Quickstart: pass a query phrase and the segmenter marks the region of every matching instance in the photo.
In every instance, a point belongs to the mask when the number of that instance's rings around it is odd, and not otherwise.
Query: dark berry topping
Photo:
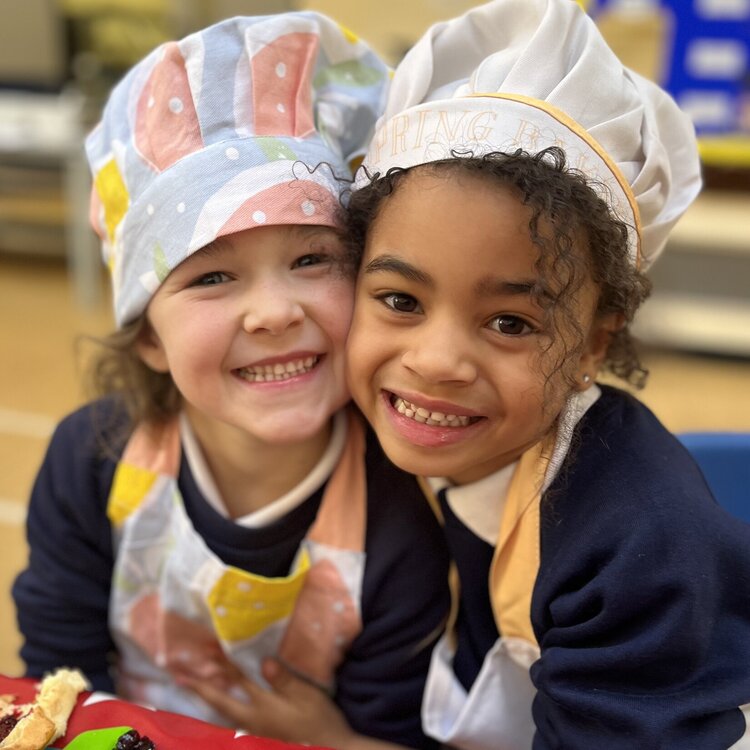
[[[112,750],[155,750],[155,744],[146,736],[141,737],[135,729],[132,729],[120,736],[114,749]]]
[[[0,742],[2,742],[11,732],[18,722],[18,716],[12,715],[7,715],[0,718]]]

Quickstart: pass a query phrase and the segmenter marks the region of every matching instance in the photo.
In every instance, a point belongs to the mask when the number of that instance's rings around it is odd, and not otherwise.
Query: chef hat
[[[629,226],[629,249],[634,262],[646,269],[663,249],[669,231],[701,189],[700,167],[693,125],[665,91],[625,67],[607,45],[593,22],[573,0],[494,0],[452,20],[432,26],[397,66],[387,103],[364,163],[369,173],[384,173],[393,166],[406,168],[464,153],[477,156],[492,151],[513,152],[520,148],[532,153],[557,145],[566,152],[569,166],[585,173],[616,215]],[[366,183],[367,175],[360,173],[356,186]]]
[[[363,42],[325,16],[312,12],[294,12],[262,17],[236,17],[208,27],[179,41],[164,43],[134,67],[112,91],[101,120],[85,142],[93,177],[91,221],[102,240],[104,259],[112,273],[115,315],[119,326],[140,315],[167,274],[191,254],[220,236],[263,225],[298,224],[335,225],[342,178],[351,179],[350,162],[363,155],[378,116],[382,113],[390,70]]]

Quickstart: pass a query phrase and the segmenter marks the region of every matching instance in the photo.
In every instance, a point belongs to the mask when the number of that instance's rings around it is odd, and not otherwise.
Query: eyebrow
[[[303,239],[312,238],[319,236],[333,236],[339,238],[341,237],[341,231],[339,228],[327,225],[289,225],[292,236],[298,236]]]
[[[475,286],[475,290],[478,295],[484,297],[503,296],[530,295],[536,285],[533,280],[509,280],[493,277],[486,277],[478,282]]]
[[[195,251],[192,255],[199,255],[205,257],[210,257],[232,247],[230,242],[224,237],[218,237],[202,247]]]
[[[386,254],[376,257],[364,266],[363,272],[367,274],[381,272],[388,272],[395,273],[409,280],[429,286],[434,286],[434,281],[430,275],[407,262],[394,256]]]
[[[367,274],[382,272],[396,273],[406,279],[431,287],[435,286],[433,278],[426,272],[395,256],[386,254],[376,257],[363,267],[363,273]],[[526,279],[514,280],[507,280],[489,276],[480,280],[475,286],[475,291],[478,296],[485,297],[530,295],[535,286],[535,281]]]

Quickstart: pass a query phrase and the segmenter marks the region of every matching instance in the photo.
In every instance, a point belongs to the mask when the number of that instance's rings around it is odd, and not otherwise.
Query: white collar
[[[328,479],[337,463],[343,450],[347,434],[347,423],[345,411],[341,410],[334,415],[331,437],[324,454],[308,475],[296,486],[280,497],[263,507],[251,513],[236,519],[235,523],[246,527],[257,528],[269,525],[282,517],[300,505],[308,498]],[[228,513],[189,421],[183,411],[180,415],[180,435],[187,460],[198,488],[208,503],[223,517],[228,518]],[[280,466],[273,470],[281,470]]]

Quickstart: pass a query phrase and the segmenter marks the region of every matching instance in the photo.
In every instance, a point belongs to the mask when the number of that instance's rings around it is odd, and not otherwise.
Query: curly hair
[[[135,425],[141,421],[162,422],[177,414],[181,408],[182,398],[170,374],[157,372],[148,367],[137,353],[136,344],[148,322],[145,313],[133,321],[103,337],[86,337],[84,341],[95,346],[94,353],[87,359],[85,382],[87,394],[93,397],[109,397],[116,406],[110,423],[98,425],[97,431],[106,451],[117,450],[117,446],[128,437]]]
[[[519,149],[513,153],[493,152],[478,156],[454,152],[453,157],[406,169],[392,168],[387,173],[368,175],[369,184],[351,193],[346,217],[350,251],[358,262],[362,259],[369,228],[377,217],[384,200],[396,192],[405,175],[415,170],[428,170],[441,175],[468,175],[510,188],[531,211],[529,230],[532,241],[540,250],[536,265],[539,275],[531,295],[545,312],[547,328],[552,332],[573,331],[574,344],[565,347],[557,361],[549,369],[565,371],[564,362],[585,347],[584,333],[576,319],[573,304],[575,294],[590,276],[599,289],[597,315],[618,313],[624,323],[610,336],[603,368],[639,389],[644,385],[648,373],[640,361],[629,326],[637,309],[650,293],[651,283],[634,266],[628,255],[628,228],[614,214],[595,188],[605,189],[568,165],[563,149],[550,147],[534,155]],[[565,375],[572,386],[572,373]],[[581,253],[581,238],[587,251]]]

